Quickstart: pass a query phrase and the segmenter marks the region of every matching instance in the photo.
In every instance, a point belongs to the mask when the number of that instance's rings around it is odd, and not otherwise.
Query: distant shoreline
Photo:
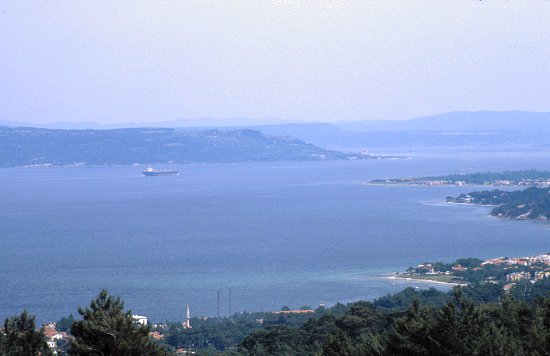
[[[474,203],[458,202],[447,201],[446,203],[450,205],[454,205],[469,206],[489,207],[495,207],[499,205],[489,204],[478,204]]]
[[[423,282],[428,283],[432,283],[445,285],[454,286],[467,286],[468,284],[469,283],[465,283],[447,282],[439,281],[427,278],[419,278],[413,275],[395,275],[387,277],[390,279],[395,279],[406,280]]]
[[[206,160],[195,160],[184,162],[164,162],[142,163],[138,162],[132,163],[121,163],[89,164],[85,162],[62,164],[47,163],[43,164],[31,164],[7,166],[0,166],[0,169],[42,169],[65,168],[85,168],[108,167],[122,167],[159,166],[184,165],[199,164],[230,164],[253,163],[277,163],[310,162],[314,163],[329,162],[371,161],[388,160],[398,160],[411,159],[410,157],[402,156],[371,155],[356,159],[349,158],[331,159],[301,159],[297,160],[289,159],[276,159],[254,160],[237,160],[233,161],[229,160],[210,161]],[[382,185],[380,184],[372,184],[375,185]]]

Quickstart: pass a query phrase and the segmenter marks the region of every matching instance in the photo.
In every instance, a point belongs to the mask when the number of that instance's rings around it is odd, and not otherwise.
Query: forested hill
[[[496,205],[492,210],[490,214],[498,217],[518,219],[533,219],[546,220],[550,219],[550,188],[538,188],[532,187],[519,191],[507,191],[497,190],[473,192],[466,194],[462,194],[455,198],[451,197],[447,197],[447,202],[489,205]]]
[[[163,163],[220,162],[333,160],[372,158],[372,156],[357,155],[327,150],[291,137],[266,136],[259,131],[246,129],[230,129],[190,130],[163,128],[143,128],[100,130],[58,130],[23,127],[16,128],[0,127],[0,167],[47,165],[121,165],[139,163],[146,164]]]

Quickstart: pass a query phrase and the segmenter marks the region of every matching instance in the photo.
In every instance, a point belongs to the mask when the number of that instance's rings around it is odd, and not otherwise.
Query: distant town
[[[488,283],[500,285],[504,291],[509,291],[518,285],[518,282],[534,284],[539,281],[550,278],[550,253],[532,256],[522,257],[499,257],[486,260],[482,260],[475,258],[468,258],[460,259],[450,264],[439,262],[424,263],[420,264],[416,267],[411,267],[404,273],[396,273],[395,277],[400,278],[423,280],[444,283],[450,283],[460,285],[464,285],[476,283]]]
[[[413,178],[415,177],[387,179],[379,179],[370,181],[371,184],[392,184],[415,185],[440,186],[449,185],[459,186],[474,185],[499,186],[537,187],[541,188],[550,187],[550,171],[525,170],[519,171],[508,171],[500,173],[475,173],[467,174],[463,173],[441,176]]]

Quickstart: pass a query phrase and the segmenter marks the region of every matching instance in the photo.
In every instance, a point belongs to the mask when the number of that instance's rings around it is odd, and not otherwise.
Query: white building
[[[190,322],[190,315],[189,304],[187,304],[186,307],[186,318],[184,322],[182,324],[185,329],[189,329],[192,328]]]
[[[132,315],[132,317],[134,320],[136,322],[142,325],[147,325],[148,321],[147,317],[145,316],[136,315]]]

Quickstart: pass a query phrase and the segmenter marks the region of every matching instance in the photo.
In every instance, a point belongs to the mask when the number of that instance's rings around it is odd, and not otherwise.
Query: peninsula
[[[289,136],[274,136],[250,129],[183,129],[161,128],[139,128],[100,130],[67,130],[26,127],[0,127],[0,167],[20,167],[77,166],[150,164],[221,163],[283,161],[316,161],[339,160],[377,159],[393,157],[356,153],[349,153],[325,149]]]
[[[550,171],[533,170],[508,171],[497,173],[493,172],[475,173],[458,173],[449,175],[421,177],[416,178],[412,177],[388,179],[378,179],[370,181],[371,184],[391,184],[418,185],[455,185],[459,186],[470,185],[504,186],[543,187],[550,187]]]
[[[471,192],[467,194],[461,194],[456,197],[447,197],[447,202],[452,203],[487,205],[494,206],[489,215],[501,218],[505,218],[525,220],[540,220],[547,221],[550,217],[550,187],[544,188],[531,187],[526,189],[516,191],[490,190]]]

